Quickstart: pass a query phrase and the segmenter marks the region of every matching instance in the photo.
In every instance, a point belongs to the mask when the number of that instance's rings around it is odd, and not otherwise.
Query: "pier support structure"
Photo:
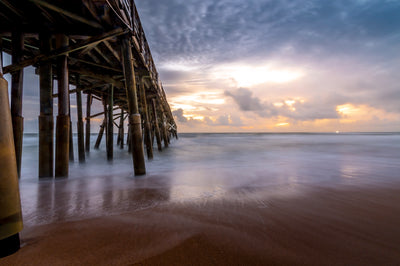
[[[153,111],[154,121],[155,133],[157,142],[158,150],[161,151],[162,151],[162,143],[160,131],[159,127],[159,123],[158,118],[156,104],[156,99],[154,98],[153,97],[152,102]]]
[[[164,147],[167,148],[168,148],[169,144],[168,134],[167,127],[167,121],[165,115],[164,110],[162,106],[163,105],[160,105],[161,113],[161,132],[164,143]]]
[[[88,154],[90,151],[90,137],[91,131],[90,120],[91,112],[92,98],[93,100],[92,95],[93,94],[89,93],[87,94],[87,98],[86,117],[86,132],[85,145],[85,149]]]
[[[77,110],[77,114],[78,122],[77,120],[78,140],[78,150],[79,162],[81,163],[85,163],[85,149],[84,144],[85,146],[84,139],[84,129],[83,122],[82,101],[82,96],[80,80],[80,76],[79,73],[76,77],[76,92]]]
[[[145,121],[144,122],[144,135],[148,160],[153,159],[153,151],[150,133],[151,129],[150,130],[150,125],[148,111],[146,95],[145,86],[145,81],[144,83],[145,78],[149,78],[148,76],[144,76],[141,81],[140,83],[141,97],[142,107],[143,111],[142,112],[144,116]]]
[[[106,133],[107,160],[113,160],[113,133],[114,125],[119,128],[118,145],[122,150],[124,146],[124,120],[128,120],[128,149],[132,156],[135,176],[146,174],[144,144],[149,161],[153,158],[153,143],[156,135],[158,149],[162,151],[162,139],[168,147],[169,138],[177,128],[157,71],[134,1],[111,1],[106,3],[107,8],[116,12],[104,13],[104,2],[89,0],[90,4],[76,5],[70,1],[60,0],[50,6],[42,1],[29,1],[20,6],[15,3],[4,4],[0,16],[2,51],[12,55],[12,64],[2,68],[3,74],[11,74],[11,118],[15,159],[18,177],[21,175],[21,163],[23,136],[22,100],[23,94],[23,73],[25,67],[34,66],[40,77],[39,153],[39,178],[69,177],[69,164],[74,161],[73,128],[71,117],[74,111],[70,98],[71,94],[76,93],[78,145],[79,164],[86,161],[90,148],[90,130],[95,118],[104,114],[104,118],[95,147],[99,148],[102,137]],[[84,130],[82,107],[82,92],[87,93],[86,136]],[[94,115],[90,113],[98,107],[92,104],[92,98],[103,102],[105,111]],[[55,97],[58,111],[55,118],[53,103]],[[57,79],[57,88],[53,89],[53,79]],[[35,20],[23,14],[35,14]],[[105,90],[109,84],[113,84],[112,90]],[[121,108],[121,115],[112,113]],[[123,24],[118,14],[123,15]],[[119,118],[119,127],[115,122]]]
[[[121,107],[121,114],[118,133],[118,138],[117,145],[119,145],[121,150],[122,149],[124,148],[124,116],[124,111]]]
[[[133,64],[132,47],[129,35],[128,35],[121,38],[121,53],[123,60],[123,65],[125,80],[125,85],[127,93],[128,98],[129,112],[129,120],[131,135],[132,148],[132,152],[134,168],[135,175],[142,175],[146,174],[142,136],[141,119],[138,108],[138,104],[136,86],[135,73]]]
[[[107,101],[108,99],[107,120],[107,129],[106,140],[107,158],[108,162],[113,160],[113,141],[114,133],[113,128],[114,130],[113,108],[114,110],[113,103],[114,101],[113,96],[114,88],[113,84],[110,84],[110,86],[108,90],[108,94]]]
[[[39,178],[52,178],[53,176],[54,165],[53,161],[54,157],[54,129],[53,106],[53,83],[52,64],[49,60],[40,62],[39,70],[40,80],[40,105],[39,128]],[[49,53],[51,50],[52,41],[51,34],[40,34],[41,53]]]
[[[69,89],[69,83],[68,86],[68,106],[69,122],[70,120],[69,127],[69,160],[72,162],[74,162],[74,158],[73,137],[73,130],[71,114],[71,103]]]
[[[17,165],[18,177],[20,177],[21,173],[22,146],[23,144],[23,128],[24,120],[22,114],[23,85],[23,68],[10,73],[12,74],[11,93],[11,110],[14,140],[16,161]],[[12,31],[12,64],[17,64],[21,62],[23,58],[24,42],[24,36],[21,32]]]
[[[0,258],[10,255],[15,252],[20,248],[19,233],[22,229],[23,225],[22,222],[21,205],[19,191],[18,178],[17,163],[14,142],[12,121],[11,110],[10,112],[8,93],[8,86],[7,81],[3,78],[2,65],[2,52],[0,48],[0,135],[0,205]]]
[[[63,55],[57,58],[57,62],[58,92],[58,114],[56,124],[56,149],[55,172],[55,177],[59,178],[62,177],[68,177],[69,171],[69,148],[70,140],[69,142],[70,130],[69,103],[69,84],[68,71],[67,56]],[[67,47],[68,43],[68,38],[64,35],[60,34],[56,36],[56,44],[57,48]]]
[[[101,142],[104,132],[106,125],[106,119],[105,117],[101,125],[100,124],[100,128],[98,136],[95,144],[94,149],[99,149]]]

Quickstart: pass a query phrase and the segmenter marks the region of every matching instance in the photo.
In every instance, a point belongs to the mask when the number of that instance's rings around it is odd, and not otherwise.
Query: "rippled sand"
[[[313,186],[280,186],[264,188],[239,188],[222,197],[178,202],[167,202],[142,210],[120,214],[75,221],[29,226],[22,233],[23,247],[19,252],[0,261],[0,265],[125,265],[133,264],[146,265],[341,265],[400,265],[400,184],[393,184],[389,186],[356,188],[333,188]],[[164,192],[139,189],[135,191],[137,198],[150,199],[161,196]]]

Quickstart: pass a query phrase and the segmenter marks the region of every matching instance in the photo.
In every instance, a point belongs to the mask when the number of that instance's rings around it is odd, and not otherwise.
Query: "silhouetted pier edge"
[[[85,162],[85,153],[90,153],[90,120],[99,116],[105,116],[100,128],[96,148],[100,142],[105,131],[106,139],[107,160],[113,160],[113,144],[114,124],[118,129],[118,146],[123,149],[125,142],[132,154],[135,175],[142,175],[146,173],[144,146],[149,159],[153,158],[153,140],[156,139],[158,150],[162,150],[162,142],[167,148],[171,137],[177,137],[177,128],[158,74],[133,0],[64,0],[55,2],[47,0],[0,1],[0,50],[12,56],[12,64],[3,68],[3,61],[0,54],[0,112],[1,175],[0,194],[0,245],[20,242],[15,240],[22,226],[18,185],[18,178],[21,173],[21,162],[24,121],[22,114],[23,102],[23,67],[34,66],[40,78],[39,153],[39,178],[68,177],[69,171],[69,161],[74,159],[70,107],[70,94],[76,93],[77,105],[78,155],[80,164]],[[96,114],[90,113],[93,100],[101,101],[104,107],[104,112]],[[9,108],[8,87],[3,75],[8,73],[12,74],[11,91],[11,109]],[[82,93],[87,94],[86,111],[86,132],[84,132]],[[53,100],[57,96],[58,101],[56,121],[54,121]],[[128,123],[128,137],[125,141],[124,123]],[[53,89],[53,79],[57,79],[57,94]],[[70,91],[70,85],[75,85],[76,89]]]

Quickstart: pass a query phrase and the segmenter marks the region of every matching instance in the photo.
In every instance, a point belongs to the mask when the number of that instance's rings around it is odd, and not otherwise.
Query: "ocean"
[[[21,251],[0,261],[0,265],[225,265],[400,265],[400,241],[400,133],[355,133],[351,134],[179,134],[179,140],[172,140],[170,147],[160,152],[154,150],[154,160],[146,161],[147,175],[138,177],[133,176],[132,158],[126,150],[114,149],[115,161],[107,163],[104,142],[98,151],[92,149],[85,164],[79,164],[75,153],[75,162],[70,164],[70,174],[68,179],[37,180],[38,135],[25,134],[24,141],[22,174],[20,185],[24,229],[21,233]],[[97,136],[92,135],[92,147]]]
[[[114,161],[110,163],[106,161],[105,143],[104,138],[99,150],[92,149],[84,164],[78,163],[76,134],[74,139],[75,151],[75,162],[70,163],[69,179],[38,181],[38,135],[25,133],[20,186],[25,224],[34,225],[72,219],[77,219],[122,213],[152,207],[165,202],[180,202],[210,200],[229,197],[233,191],[244,189],[251,191],[262,188],[285,187],[281,194],[288,196],[298,193],[306,186],[344,187],[381,186],[400,181],[400,133],[308,134],[179,134],[179,140],[173,139],[170,147],[159,152],[154,148],[154,160],[146,161],[147,175],[139,177],[133,175],[132,159],[128,151],[114,147]],[[138,200],[134,194],[137,190],[150,192]],[[97,136],[92,134],[92,148]]]

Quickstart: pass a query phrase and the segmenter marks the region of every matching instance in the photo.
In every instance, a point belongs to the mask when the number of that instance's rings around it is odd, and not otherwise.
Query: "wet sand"
[[[224,196],[174,202],[168,201],[142,210],[128,211],[115,215],[105,215],[93,218],[77,217],[75,221],[62,221],[38,225],[28,223],[21,235],[23,246],[18,253],[0,260],[0,265],[213,265],[400,265],[400,183],[376,186],[357,187],[353,186],[334,187],[311,185],[298,185],[294,190],[291,185],[257,188],[244,187],[233,190]],[[147,190],[136,189],[137,199],[154,196]]]

